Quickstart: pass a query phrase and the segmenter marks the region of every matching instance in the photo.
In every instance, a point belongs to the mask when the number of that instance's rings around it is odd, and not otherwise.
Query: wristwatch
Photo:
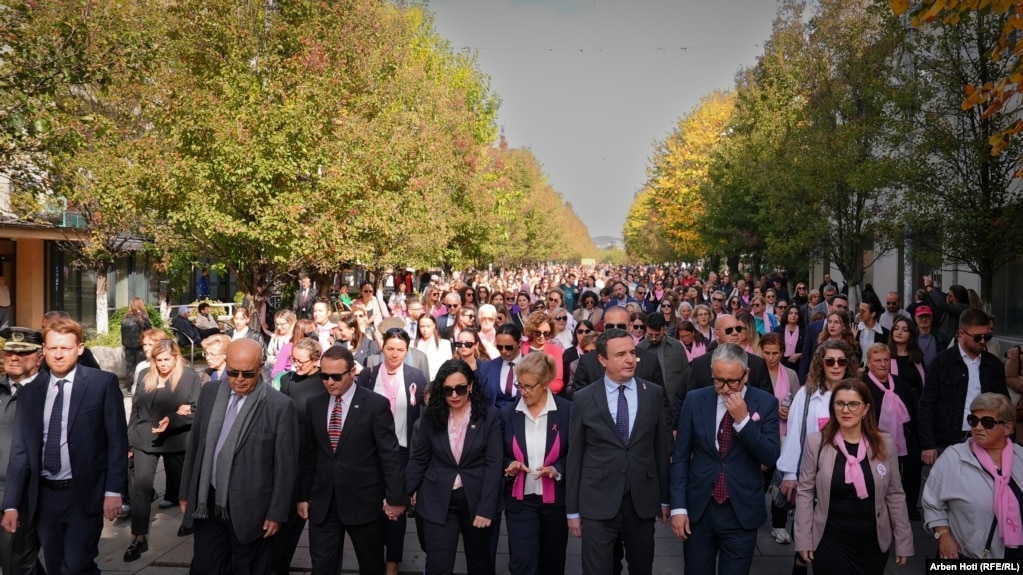
[[[936,540],[940,540],[941,536],[945,534],[950,534],[951,532],[950,528],[946,527],[939,527],[934,529],[933,533]]]

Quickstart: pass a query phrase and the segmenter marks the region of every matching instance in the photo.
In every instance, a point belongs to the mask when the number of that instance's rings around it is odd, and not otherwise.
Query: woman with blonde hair
[[[148,548],[147,538],[154,491],[153,485],[159,458],[163,456],[166,475],[166,491],[170,494],[179,493],[182,469],[192,423],[192,416],[197,404],[201,388],[198,375],[194,370],[186,368],[177,343],[168,337],[155,343],[149,355],[151,366],[142,375],[141,384],[132,397],[132,408],[128,426],[129,456],[134,461],[135,479],[131,496],[132,532],[134,538],[124,554],[124,562],[136,561]]]

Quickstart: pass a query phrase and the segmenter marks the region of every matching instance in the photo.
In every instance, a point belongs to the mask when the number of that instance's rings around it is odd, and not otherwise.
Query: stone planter
[[[117,375],[119,379],[123,379],[124,375],[125,363],[124,355],[122,347],[107,347],[98,346],[89,348],[100,365],[101,369],[108,371]]]

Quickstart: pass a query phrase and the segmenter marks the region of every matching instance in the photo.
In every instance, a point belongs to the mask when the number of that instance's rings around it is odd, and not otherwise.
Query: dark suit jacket
[[[134,392],[132,398],[132,408],[128,425],[129,447],[150,453],[164,453],[185,452],[187,448],[194,415],[201,389],[199,376],[193,369],[186,367],[183,371],[181,378],[173,392],[168,389],[145,393],[143,383]],[[151,431],[163,417],[169,417],[170,421],[167,431],[157,435]],[[186,404],[191,405],[193,415],[183,416],[176,414],[179,407]],[[144,382],[150,368],[146,368],[140,374],[139,382]]]
[[[436,429],[426,420],[419,427],[419,435],[406,468],[406,491],[409,495],[417,493],[416,513],[432,523],[446,524],[452,490],[456,475],[460,475],[471,515],[484,517],[492,520],[496,519],[503,478],[503,457],[501,423],[497,410],[488,405],[485,420],[473,417],[465,437],[461,458],[456,463],[451,450],[446,424],[442,429]]]
[[[406,411],[406,446],[412,446],[413,426],[420,416],[424,393],[429,383],[422,371],[403,363],[403,375],[405,387]],[[373,392],[375,387],[378,374],[382,364],[378,364],[371,368],[364,369],[356,380],[356,384]],[[392,433],[394,424],[392,416]],[[388,411],[390,410],[388,401]]]
[[[652,347],[646,338],[637,344],[637,349],[647,350],[657,358],[662,371],[662,378],[666,392],[666,397],[670,398],[674,397],[678,387],[684,384],[684,377],[689,367],[689,361],[684,348],[680,341],[672,337],[665,335],[664,340],[660,345],[664,347],[664,363],[661,364],[656,348]]]
[[[505,361],[499,357],[498,358],[480,363],[477,371],[477,375],[484,394],[490,404],[495,406],[499,410],[510,404],[514,405],[518,400],[519,395],[517,390],[513,388],[511,397],[505,394],[505,381],[501,381],[500,374]]]
[[[800,328],[796,343],[796,353],[802,353],[804,349],[807,332],[807,327]],[[784,355],[785,350],[785,346],[784,342],[785,338],[785,334],[787,329],[786,325],[779,325],[772,331],[782,337],[782,345],[781,350]],[[783,356],[783,364],[797,373],[799,372],[800,362],[790,363],[787,356]]]
[[[562,475],[563,481],[554,481],[554,507],[565,507],[565,478],[569,444],[568,440],[572,402],[554,395],[556,410],[547,413],[547,437],[544,461],[553,456],[554,460],[551,465]],[[525,413],[516,410],[517,405],[513,403],[506,406],[499,411],[503,429],[504,458],[503,465],[505,469],[515,460],[529,465],[529,455],[525,434]],[[520,512],[524,503],[512,495],[516,477],[507,478],[504,493],[505,509],[510,513]],[[521,459],[517,457],[515,451],[516,446],[522,455]],[[552,454],[556,446],[557,452]]]
[[[111,373],[79,365],[75,369],[73,388],[71,393],[67,426],[67,437],[74,491],[85,513],[99,515],[103,511],[104,492],[123,493],[127,474],[127,453],[128,445],[123,397],[119,389],[117,377]],[[32,384],[25,386],[19,393],[4,498],[4,509],[18,508],[26,493],[28,498],[28,520],[34,520],[38,508],[40,479],[42,470],[43,426],[46,393],[49,385],[49,374],[40,373]]]
[[[693,360],[684,380],[684,385],[680,385],[677,390],[672,405],[672,425],[677,425],[679,416],[682,411],[688,394],[697,389],[707,387],[713,387],[711,364],[712,354],[708,353]],[[747,361],[750,372],[747,385],[760,389],[770,394],[774,393],[768,369],[764,360],[758,356],[747,354]]]
[[[386,498],[391,505],[404,505],[406,501],[400,454],[388,400],[370,389],[356,386],[348,413],[344,415],[343,427],[336,451],[331,449],[327,428],[331,396],[325,391],[308,400],[306,407],[310,436],[303,443],[304,447],[301,457],[299,488],[296,500],[310,502],[309,517],[314,524],[323,523],[333,497],[340,522],[346,525],[361,525],[380,519],[382,512],[382,501]]]
[[[607,520],[617,516],[625,493],[626,468],[630,474],[630,496],[637,515],[645,520],[655,517],[660,513],[661,503],[668,503],[669,443],[664,412],[664,392],[661,386],[636,377],[638,406],[628,445],[623,444],[611,415],[602,379],[576,392],[571,413],[566,481],[566,513],[596,520]]]
[[[310,286],[308,295],[303,305],[303,296],[304,290],[301,288],[296,292],[293,304],[293,311],[295,312],[299,319],[311,319],[312,315],[312,309],[317,299],[317,291]]]
[[[802,350],[803,354],[800,359],[799,368],[797,371],[801,384],[805,384],[809,368],[813,354],[817,346],[820,335],[824,329],[826,318],[813,322],[807,325],[805,338]]]
[[[940,351],[926,370],[926,380],[918,406],[918,427],[921,450],[942,449],[963,441],[962,427],[969,376],[967,367],[962,358],[958,342],[953,347]],[[996,356],[986,351],[981,354],[980,376],[981,392],[993,392],[1008,396],[1004,367]]]
[[[692,391],[685,403],[677,427],[678,432],[671,465],[671,509],[685,508],[692,522],[699,522],[711,499],[711,494],[720,470],[724,469],[729,496],[739,524],[746,529],[756,529],[767,519],[766,508],[764,504],[764,478],[761,466],[774,466],[780,454],[780,435],[777,399],[769,393],[747,385],[745,399],[751,418],[739,433],[735,434],[723,462],[715,443],[718,431],[716,419],[718,395],[713,387],[706,387]]]
[[[294,486],[297,478],[299,458],[299,435],[296,409],[291,399],[270,387],[263,401],[253,407],[252,421],[245,435],[240,438],[231,469],[228,500],[232,527],[240,543],[249,543],[263,536],[262,525],[266,519],[281,523],[287,522],[292,507]],[[207,434],[211,432],[219,434],[220,430],[210,430],[209,425],[217,392],[221,385],[229,385],[225,380],[208,382],[202,389],[182,473],[180,500],[187,500],[186,516],[195,513],[199,488],[201,462],[204,454]],[[269,386],[267,382],[261,381],[256,385]]]
[[[605,370],[598,360],[596,351],[592,351],[585,354],[580,358],[571,387],[573,388],[573,395],[590,384],[604,379]],[[648,350],[637,347],[637,362],[635,373],[636,378],[652,382],[663,388],[664,386],[663,373],[657,355]]]

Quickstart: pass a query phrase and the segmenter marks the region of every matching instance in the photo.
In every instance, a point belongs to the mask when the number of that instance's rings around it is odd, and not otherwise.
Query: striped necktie
[[[342,425],[342,401],[341,397],[334,397],[335,402],[331,412],[327,429],[332,451],[336,451],[337,446],[341,435]]]

